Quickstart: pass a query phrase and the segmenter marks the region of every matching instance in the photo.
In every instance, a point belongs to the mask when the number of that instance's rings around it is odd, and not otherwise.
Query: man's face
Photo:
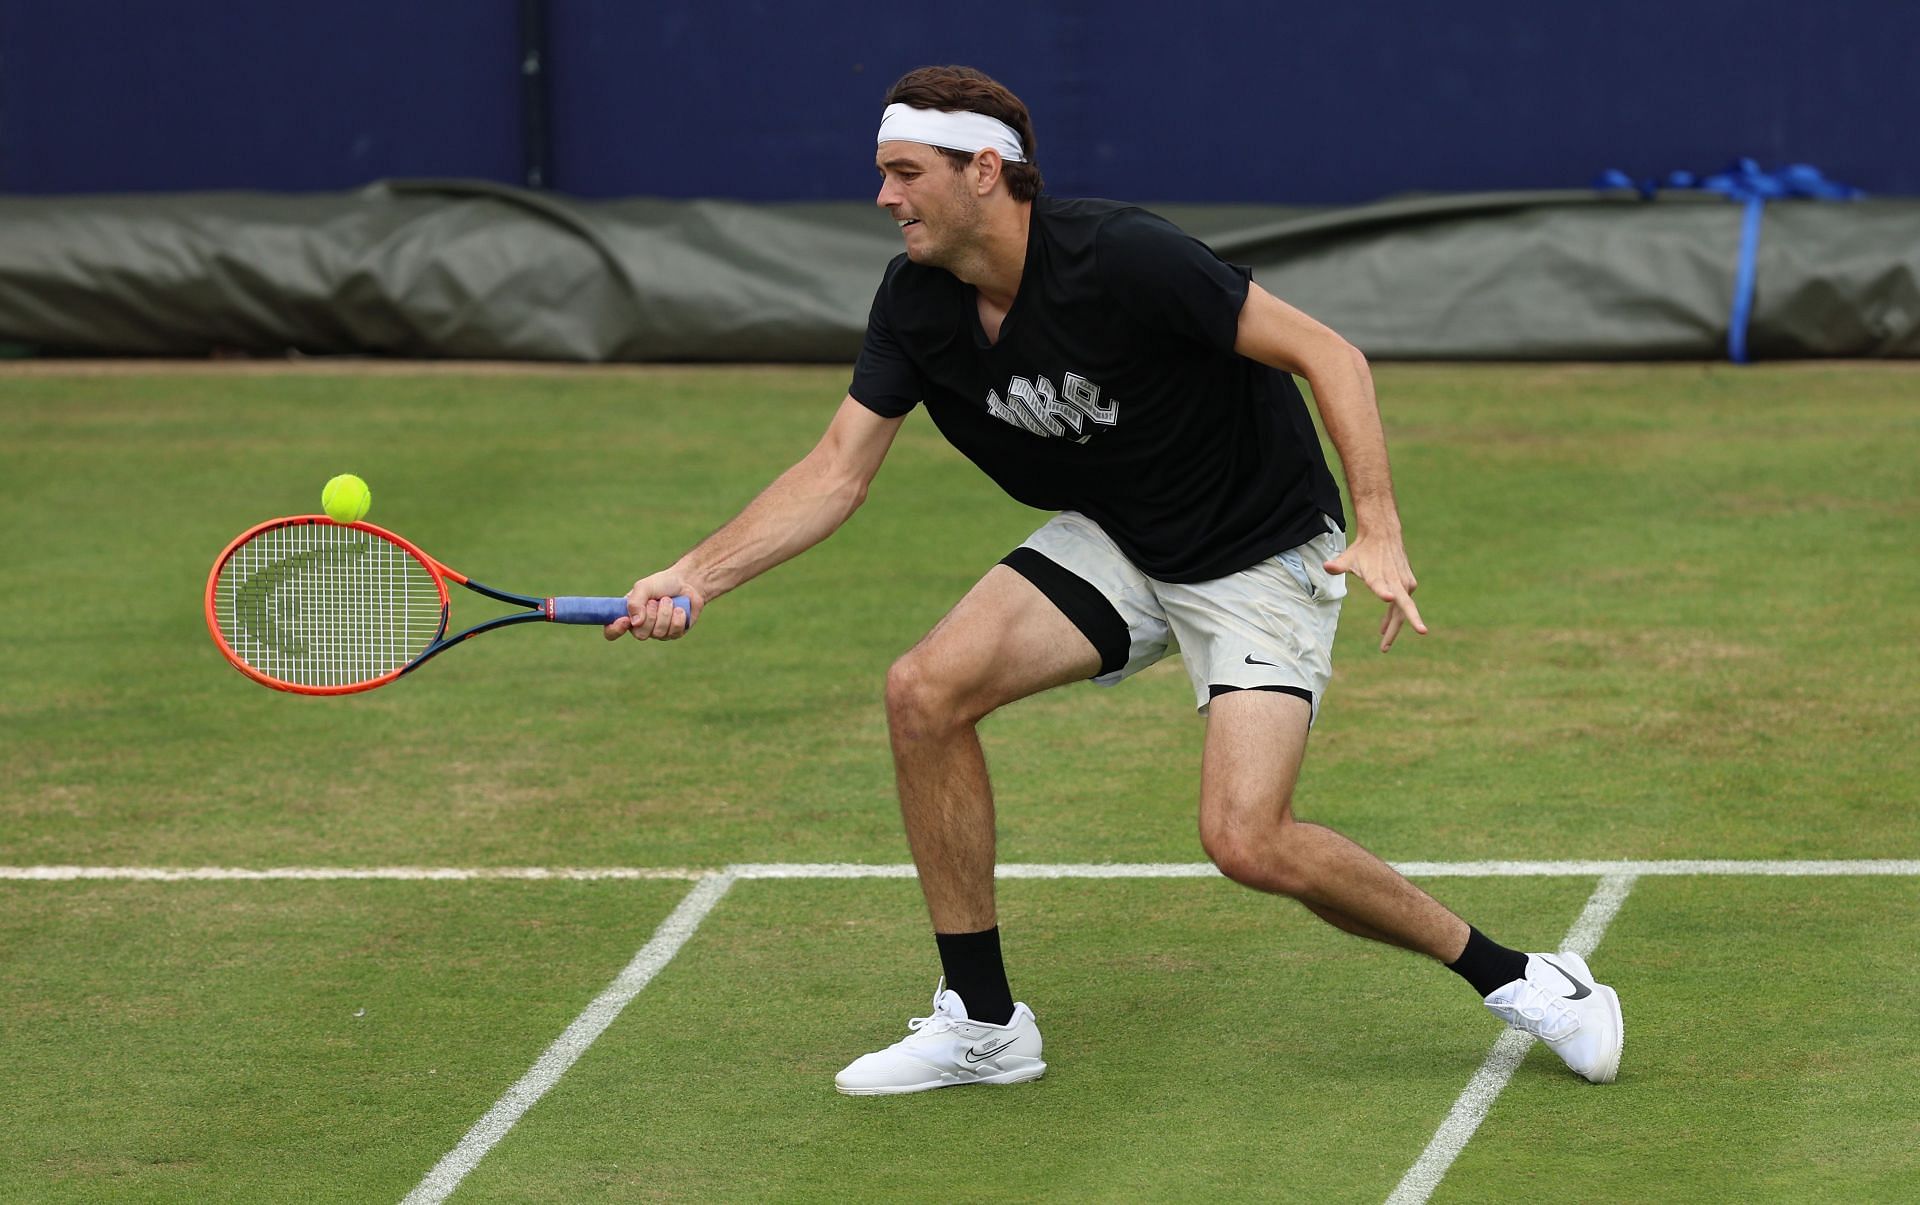
[[[980,218],[980,203],[972,188],[971,172],[956,167],[933,147],[908,141],[890,141],[877,146],[876,163],[883,180],[876,200],[900,225],[907,255],[915,262],[939,267],[952,263],[956,255],[973,242]]]

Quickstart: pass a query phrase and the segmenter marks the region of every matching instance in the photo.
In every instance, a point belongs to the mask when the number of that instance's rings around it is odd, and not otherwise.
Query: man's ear
[[[975,154],[972,165],[976,170],[976,194],[983,197],[991,192],[1002,176],[1003,160],[997,151],[991,148],[984,148]]]

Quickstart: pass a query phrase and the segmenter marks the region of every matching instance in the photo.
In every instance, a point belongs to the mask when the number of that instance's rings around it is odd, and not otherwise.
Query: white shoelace
[[[953,1013],[940,1007],[938,995],[936,996],[932,1014],[928,1016],[910,1018],[908,1022],[909,1035],[896,1045],[901,1045],[952,1029],[958,1019]]]
[[[924,1030],[926,1035],[940,1032],[952,1028],[954,1021],[951,1015],[943,1012],[936,1012],[933,1016],[909,1018],[908,1027],[911,1034],[918,1035]]]

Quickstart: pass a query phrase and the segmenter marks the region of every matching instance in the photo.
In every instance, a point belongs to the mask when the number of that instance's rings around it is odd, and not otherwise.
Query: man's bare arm
[[[1239,318],[1236,350],[1249,358],[1307,378],[1324,425],[1341,458],[1355,514],[1355,535],[1349,548],[1325,567],[1331,572],[1354,572],[1388,605],[1381,629],[1381,651],[1388,651],[1404,623],[1423,635],[1428,631],[1411,596],[1417,584],[1405,554],[1386,447],[1369,367],[1363,355],[1334,331],[1252,283]]]
[[[824,540],[862,504],[903,420],[879,416],[848,395],[816,447],[759,493],[739,514],[668,568],[637,581],[628,596],[629,616],[605,628],[609,640],[630,632],[638,639],[679,637],[706,603]],[[683,593],[691,600],[692,614],[686,617],[659,601]]]

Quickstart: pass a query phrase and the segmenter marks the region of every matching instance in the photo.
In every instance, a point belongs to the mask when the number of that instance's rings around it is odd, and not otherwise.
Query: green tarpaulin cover
[[[484,184],[394,181],[349,194],[208,194],[0,198],[0,339],[55,353],[199,356],[216,351],[578,361],[846,361],[855,356],[880,272],[901,244],[886,214],[868,204],[764,205],[637,199],[590,202]],[[1716,196],[1532,192],[1407,198],[1354,208],[1151,205],[1378,359],[1725,359],[1743,207]],[[1749,343],[1754,358],[1920,356],[1920,200],[1777,201],[1765,209]]]

